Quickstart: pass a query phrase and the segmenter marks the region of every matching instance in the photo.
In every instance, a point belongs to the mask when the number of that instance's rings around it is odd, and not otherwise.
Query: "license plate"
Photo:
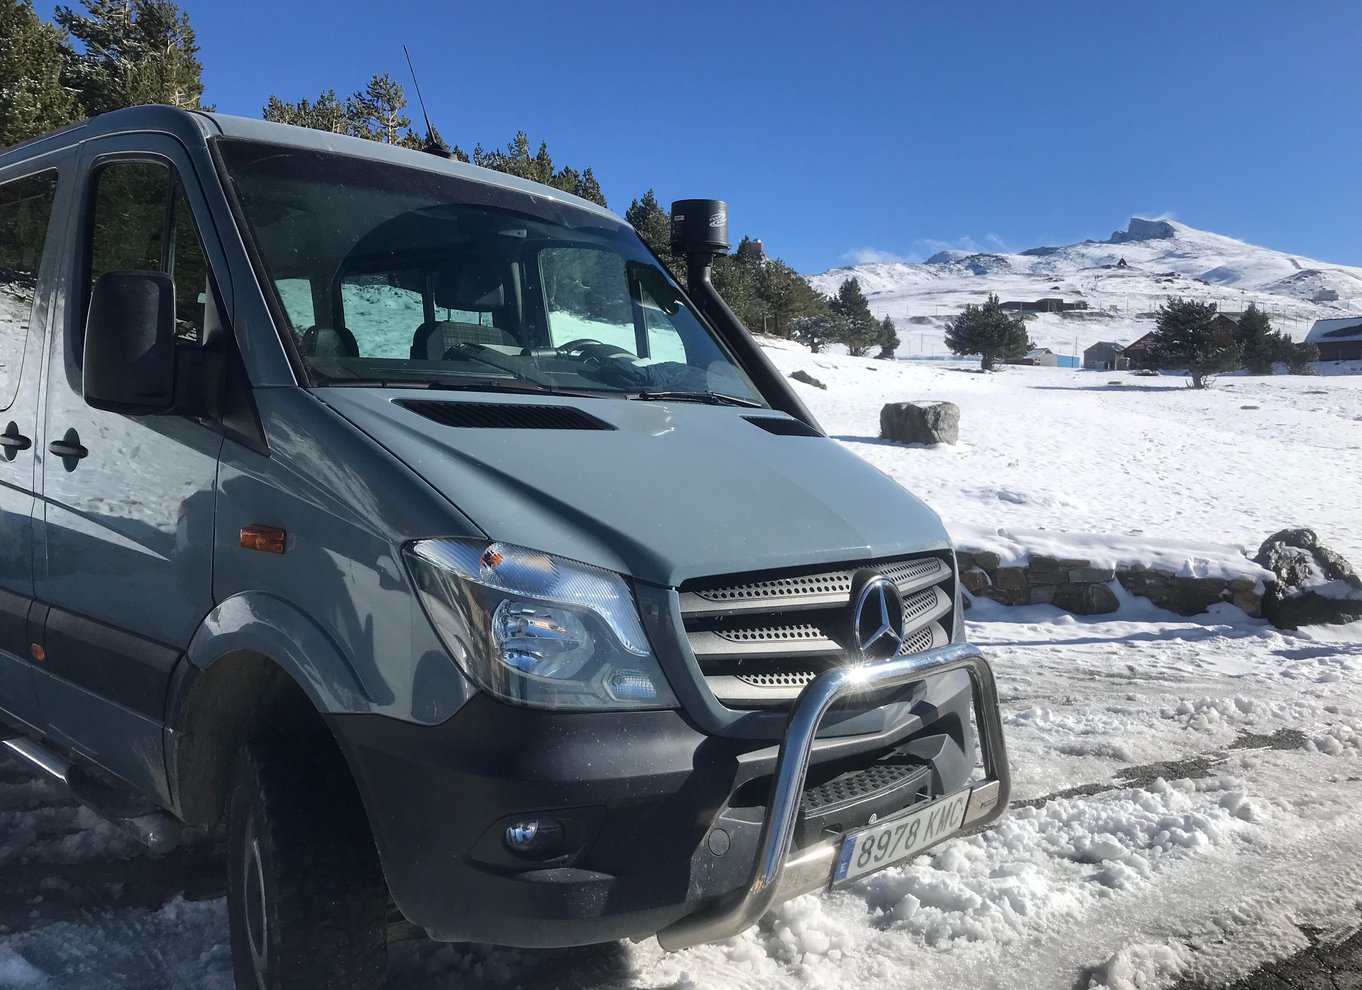
[[[849,881],[899,862],[948,837],[962,826],[971,794],[968,788],[942,798],[922,808],[911,811],[849,834],[843,840],[838,863],[833,879],[834,884]]]

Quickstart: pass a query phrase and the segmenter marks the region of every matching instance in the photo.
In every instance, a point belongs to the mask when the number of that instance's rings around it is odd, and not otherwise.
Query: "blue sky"
[[[292,100],[332,87],[344,95],[383,70],[407,83],[400,44],[411,47],[432,119],[447,138],[464,146],[504,144],[519,127],[548,142],[556,161],[593,166],[614,209],[653,186],[661,201],[702,195],[728,199],[735,237],[748,232],[802,271],[813,272],[868,257],[919,259],[942,247],[1019,248],[1106,236],[1133,215],[1173,217],[1188,224],[1328,261],[1362,266],[1362,3],[1352,0],[1288,2],[1023,2],[651,3],[478,2],[184,0],[201,44],[208,98],[224,112],[257,116],[270,92]]]

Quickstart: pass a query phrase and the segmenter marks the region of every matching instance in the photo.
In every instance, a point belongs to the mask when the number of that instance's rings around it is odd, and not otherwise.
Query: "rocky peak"
[[[1176,229],[1169,221],[1159,220],[1147,220],[1139,218],[1131,218],[1126,231],[1115,231],[1106,243],[1118,244],[1136,241],[1163,239],[1170,239],[1176,236]]]

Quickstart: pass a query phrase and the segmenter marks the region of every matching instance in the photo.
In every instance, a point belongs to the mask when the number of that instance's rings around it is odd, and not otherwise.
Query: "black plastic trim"
[[[743,416],[746,421],[774,435],[794,437],[823,438],[827,435],[805,422],[796,419],[767,416]]]
[[[62,609],[52,606],[48,612],[43,635],[43,645],[47,655],[42,668],[51,675],[68,681],[101,698],[111,701],[160,724],[164,716],[167,681],[180,655],[178,650]]]
[[[456,428],[601,431],[614,431],[616,427],[574,407],[504,403],[418,400],[397,400],[395,404],[442,425]]]

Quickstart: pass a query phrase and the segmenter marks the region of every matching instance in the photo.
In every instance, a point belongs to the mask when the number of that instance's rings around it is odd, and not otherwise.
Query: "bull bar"
[[[668,926],[656,935],[663,949],[674,951],[735,936],[750,927],[778,902],[830,885],[841,838],[821,842],[789,856],[813,744],[824,717],[834,704],[853,695],[892,688],[965,669],[971,681],[973,707],[985,777],[969,785],[970,799],[961,831],[991,824],[1005,812],[1011,789],[995,681],[989,664],[977,647],[970,644],[953,644],[912,655],[828,670],[805,686],[792,707],[780,747],[753,866],[746,885]]]

